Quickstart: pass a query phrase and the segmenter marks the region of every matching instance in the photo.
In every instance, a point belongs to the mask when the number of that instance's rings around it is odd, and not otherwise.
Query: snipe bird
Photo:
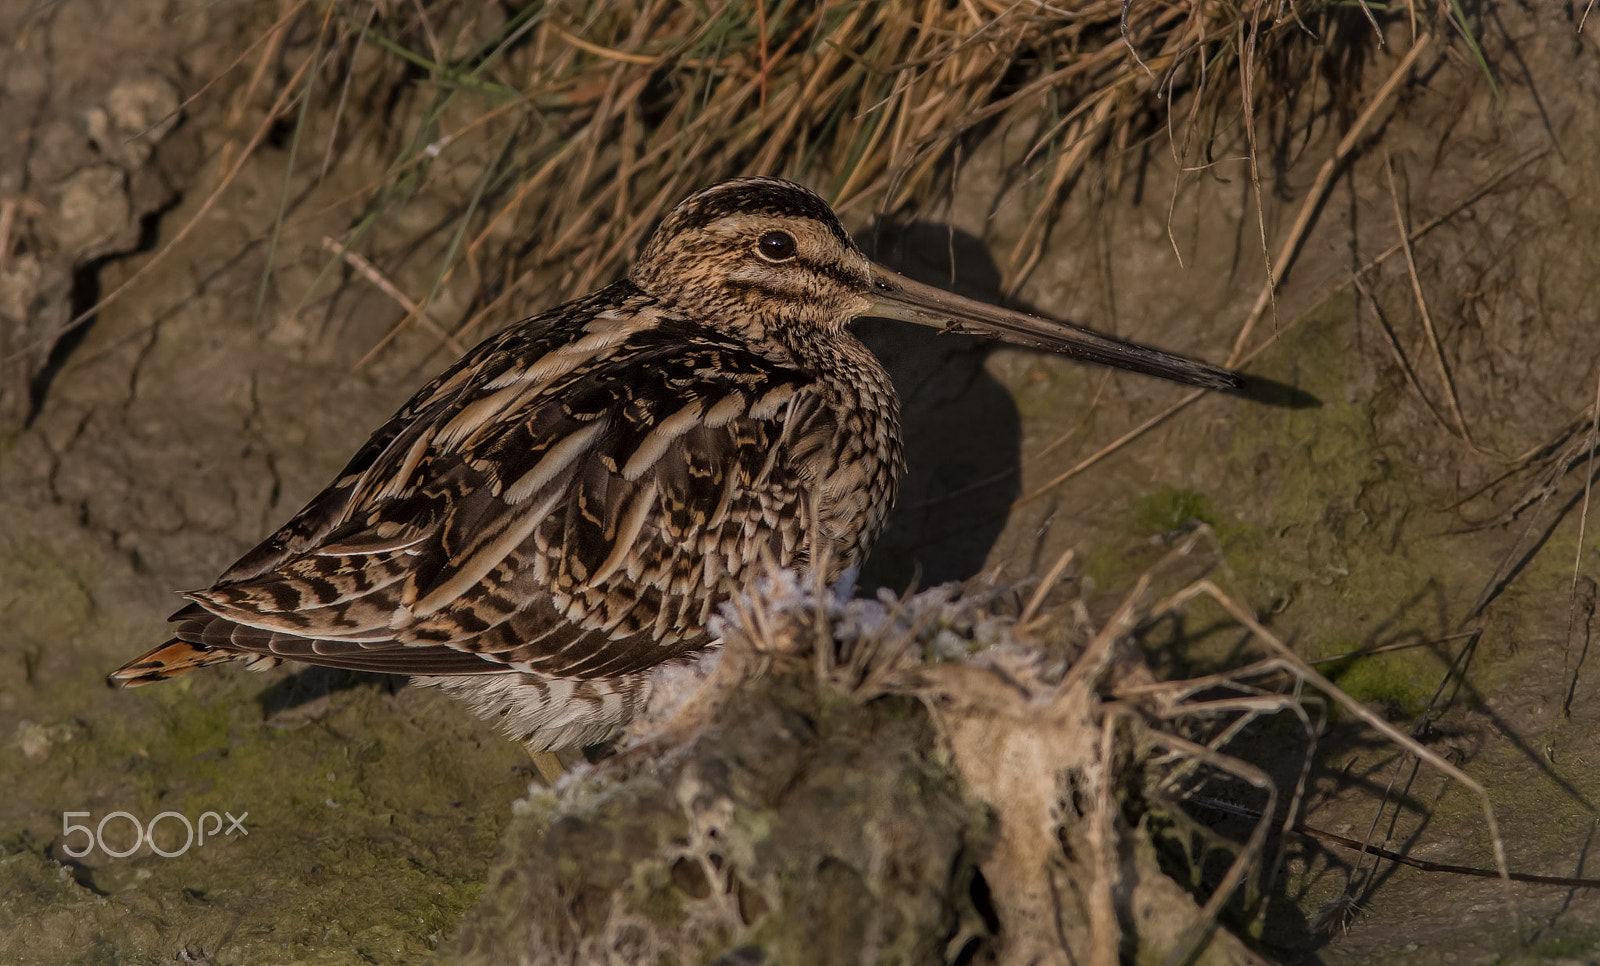
[[[654,671],[713,645],[706,621],[769,565],[800,568],[822,560],[830,583],[859,563],[884,525],[903,467],[897,396],[883,367],[845,327],[857,316],[873,315],[968,331],[1205,388],[1237,389],[1239,376],[1208,364],[956,296],[898,275],[868,261],[823,199],[801,186],[775,179],[745,177],[703,189],[678,205],[655,231],[624,280],[511,327],[483,342],[414,396],[361,448],[333,484],[173,616],[177,636],[112,673],[112,682],[137,687],[231,659],[261,670],[283,661],[403,675],[449,690],[535,751],[604,741],[641,709]]]

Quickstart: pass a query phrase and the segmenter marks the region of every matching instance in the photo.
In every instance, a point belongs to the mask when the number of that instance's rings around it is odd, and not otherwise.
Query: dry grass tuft
[[[444,341],[473,341],[530,301],[576,295],[617,276],[665,209],[694,189],[738,174],[782,175],[817,186],[851,221],[927,209],[955,193],[964,150],[999,132],[1020,149],[992,203],[1014,196],[1028,214],[1003,262],[1006,289],[1014,292],[1036,264],[1065,198],[1087,177],[1114,190],[1153,151],[1171,151],[1187,180],[1220,163],[1244,164],[1260,208],[1261,166],[1288,164],[1319,123],[1358,132],[1359,79],[1384,33],[1455,34],[1483,65],[1471,22],[1452,0],[1371,7],[1323,0],[962,0],[958,2],[735,0],[712,6],[675,0],[584,0],[513,7],[476,0],[281,0],[279,15],[227,69],[248,72],[226,110],[220,195],[266,136],[288,149],[288,165],[256,304],[261,309],[286,223],[328,214],[330,205],[305,206],[306,186],[330,178],[347,151],[362,171],[375,148],[389,158],[385,175],[330,206],[358,211],[322,275],[357,256],[380,278],[416,254],[441,252],[426,291],[409,291],[406,323],[423,318],[448,284],[469,294],[449,307],[462,321]],[[1273,262],[1261,224],[1267,298],[1284,266]],[[124,285],[69,323],[75,329],[129,286]]]
[[[1259,958],[1218,924],[1227,911],[1235,928],[1260,928],[1283,852],[1282,836],[1297,831],[1327,702],[1465,787],[1480,800],[1499,875],[1510,886],[1496,820],[1483,788],[1454,765],[1351,698],[1299,658],[1234,600],[1203,576],[1158,601],[1153,589],[1193,570],[1209,531],[1195,532],[1141,578],[1102,627],[1079,627],[1067,653],[1039,648],[1029,627],[1005,615],[1010,594],[994,591],[967,597],[946,586],[904,598],[844,601],[785,572],[730,606],[717,631],[727,642],[719,662],[687,698],[639,730],[617,760],[602,763],[595,774],[623,778],[639,767],[694,755],[708,737],[733,727],[724,710],[764,676],[796,674],[860,706],[887,696],[912,696],[926,709],[964,791],[994,820],[979,864],[1000,923],[997,962],[1072,961],[1111,965],[1133,949],[1142,961],[1256,963]],[[1190,609],[1200,598],[1220,607],[1263,656],[1231,670],[1187,680],[1157,681],[1135,641],[1144,628]],[[1297,721],[1305,753],[1290,787],[1229,749],[1259,723],[1282,713]],[[1226,871],[1207,873],[1202,901],[1161,872],[1153,858],[1156,838],[1171,842],[1205,839],[1230,853]],[[1183,803],[1251,802],[1239,811],[1254,818],[1242,841],[1229,844],[1184,815]],[[1198,885],[1204,855],[1188,856]],[[1515,921],[1517,909],[1508,891],[1505,908]],[[830,815],[806,816],[827,825]]]
[[[1186,169],[1203,169],[1221,154],[1292,151],[1289,121],[1353,104],[1354,80],[1379,37],[1360,9],[1337,4],[1231,0],[1122,3],[1118,0],[986,0],[917,4],[899,0],[811,4],[772,0],[705,5],[663,0],[534,4],[515,12],[473,1],[371,4],[337,0],[300,14],[321,70],[313,83],[335,117],[329,150],[315,150],[326,172],[338,127],[378,113],[421,120],[390,139],[390,175],[367,196],[369,214],[343,243],[357,249],[366,233],[429,182],[453,180],[467,200],[433,293],[464,265],[479,289],[467,328],[503,315],[508,298],[536,289],[576,294],[616,276],[665,207],[704,184],[742,173],[778,174],[816,184],[847,217],[925,207],[950,190],[965,144],[999,129],[1023,138],[1026,146],[1008,190],[1019,191],[1032,213],[1008,256],[1008,280],[1015,285],[1034,265],[1062,201],[1089,169],[1116,184],[1148,149],[1171,150]],[[1397,7],[1385,15],[1402,22],[1408,12]]]

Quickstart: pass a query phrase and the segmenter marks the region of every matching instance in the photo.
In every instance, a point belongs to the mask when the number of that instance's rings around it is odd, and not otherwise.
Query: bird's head
[[[947,330],[982,334],[1096,363],[1210,389],[1239,390],[1243,380],[1235,373],[1192,359],[1096,333],[1091,330],[997,307],[919,283],[873,263],[860,251],[826,202],[805,187],[774,178],[741,178],[708,187],[687,198],[668,214],[641,252],[628,277],[644,292],[679,306],[711,326],[736,327],[751,338],[787,340],[787,334],[837,335],[852,318],[867,315],[899,319]]]
[[[857,247],[826,202],[805,187],[777,179],[745,178],[720,183],[693,194],[669,213],[644,248],[630,273],[630,279],[648,294],[679,304],[711,324],[803,326],[836,334],[851,319],[869,310],[873,265]]]

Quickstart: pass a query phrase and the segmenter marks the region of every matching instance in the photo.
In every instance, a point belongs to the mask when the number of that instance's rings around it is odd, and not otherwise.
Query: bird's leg
[[[553,787],[566,771],[584,758],[582,749],[577,746],[567,746],[553,750],[534,750],[528,747],[528,752],[540,781],[547,787]]]
[[[842,604],[846,603],[855,596],[860,568],[859,562],[846,568],[836,580],[830,589],[835,602]]]
[[[549,751],[535,751],[529,748],[529,754],[537,774],[542,784],[548,787],[553,787],[564,771],[564,766],[556,754]]]

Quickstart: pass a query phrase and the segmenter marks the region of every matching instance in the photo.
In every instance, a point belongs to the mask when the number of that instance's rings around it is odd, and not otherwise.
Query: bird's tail
[[[204,667],[234,659],[237,655],[198,644],[173,639],[149,651],[119,668],[108,676],[108,683],[116,686],[137,687],[164,680]]]

